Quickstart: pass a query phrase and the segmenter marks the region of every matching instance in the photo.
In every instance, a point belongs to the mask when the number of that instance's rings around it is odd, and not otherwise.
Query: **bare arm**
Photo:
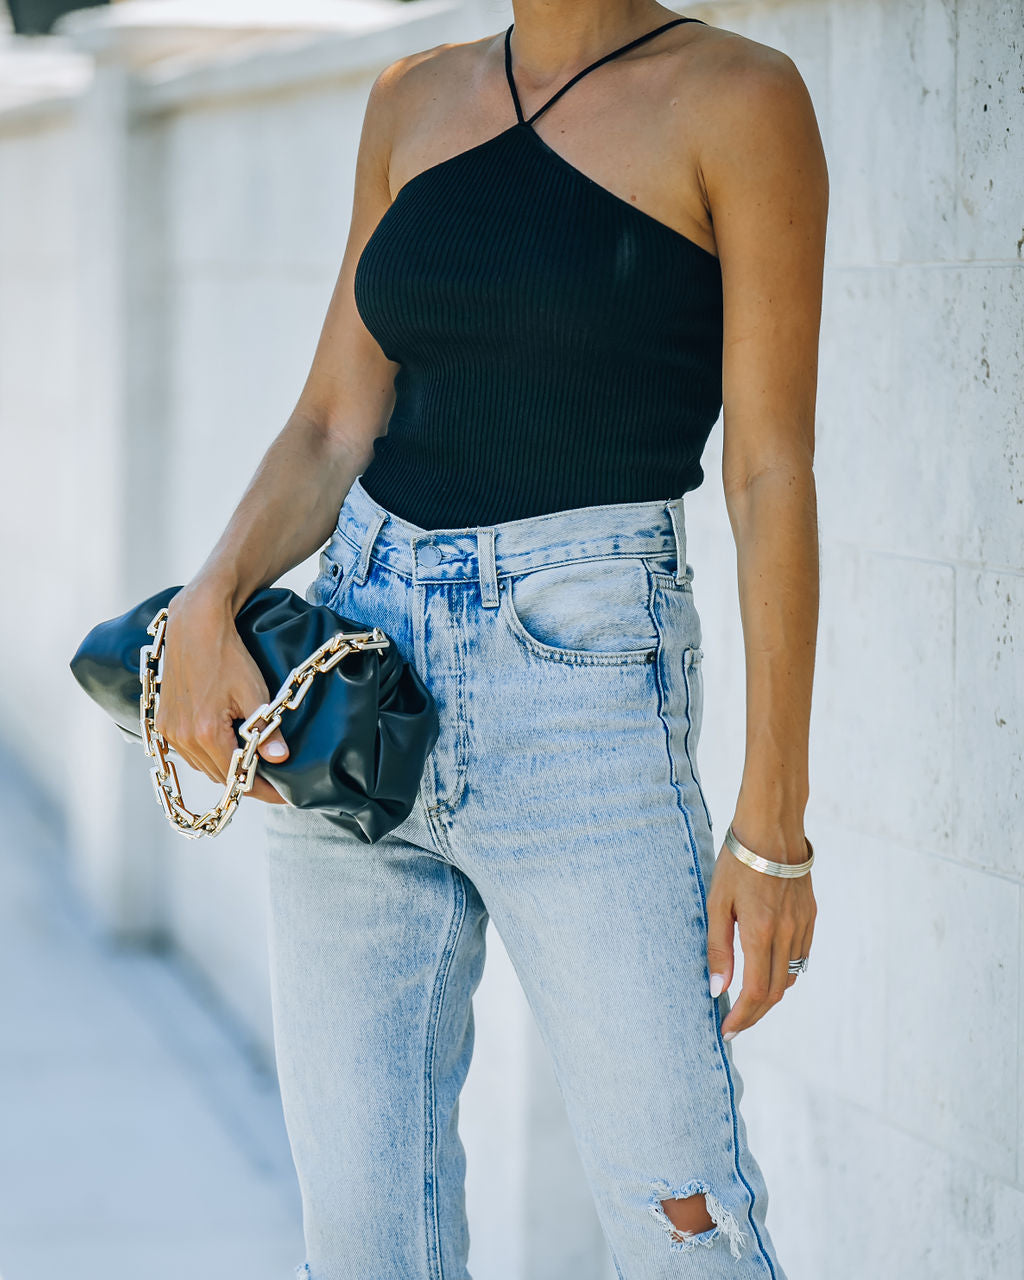
[[[746,669],[746,753],[733,824],[739,840],[766,858],[791,863],[807,859],[802,820],[808,796],[808,740],[818,612],[817,504],[813,471],[815,407],[828,191],[825,157],[809,93],[792,60],[775,50],[747,42],[731,51],[737,61],[723,69],[728,87],[700,162],[723,269],[724,310],[723,373],[724,427],[723,484],[736,547]],[[709,965],[729,985],[733,971],[733,919],[738,920],[744,955],[744,987],[723,1028],[735,1032],[759,1020],[794,981],[787,961],[808,953],[816,910],[809,875],[787,880],[749,869],[726,851],[719,858],[710,894]]]
[[[310,370],[293,413],[262,458],[226,528],[200,569],[170,603],[157,728],[187,763],[223,783],[237,741],[232,721],[246,717],[269,698],[269,691],[234,626],[234,617],[247,597],[311,555],[329,537],[345,494],[373,456],[373,440],[384,431],[393,404],[396,364],[388,360],[362,322],[355,305],[352,280],[359,255],[391,200],[388,174],[395,91],[406,60],[398,60],[379,74],[370,92],[359,143],[349,237]],[[280,729],[260,748],[263,756],[280,760],[287,751]],[[282,802],[276,790],[257,776],[251,794],[272,802]]]

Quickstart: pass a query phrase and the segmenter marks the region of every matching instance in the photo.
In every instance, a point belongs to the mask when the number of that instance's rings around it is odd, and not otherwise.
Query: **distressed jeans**
[[[306,1257],[295,1273],[304,1280],[466,1280],[469,1240],[457,1106],[475,1042],[472,998],[483,974],[486,924],[492,920],[514,966],[551,1059],[596,1207],[620,1280],[786,1280],[765,1225],[768,1197],[739,1109],[743,1085],[720,1027],[731,999],[709,995],[706,893],[717,853],[697,762],[703,703],[701,631],[686,553],[683,499],[590,506],[485,526],[427,531],[390,514],[354,481],[305,597],[360,623],[381,626],[418,670],[437,701],[441,727],[410,816],[388,836],[368,846],[308,810],[265,805],[270,894],[269,943],[274,1034],[282,1101],[302,1198]],[[687,1236],[673,1227],[660,1201],[702,1193],[714,1226]]]

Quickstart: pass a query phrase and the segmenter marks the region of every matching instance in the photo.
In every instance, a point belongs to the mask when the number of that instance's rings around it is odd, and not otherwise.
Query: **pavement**
[[[0,750],[0,1280],[292,1280],[303,1253],[299,1194],[273,1073],[180,956],[107,940],[78,899],[67,876],[68,853],[55,806],[18,770],[15,759]]]

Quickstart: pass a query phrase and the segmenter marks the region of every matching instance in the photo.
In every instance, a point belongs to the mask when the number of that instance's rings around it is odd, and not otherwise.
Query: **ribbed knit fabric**
[[[373,499],[400,517],[427,529],[472,527],[587,505],[668,499],[701,485],[701,454],[721,409],[722,281],[717,256],[610,191],[561,158],[532,128],[532,121],[586,71],[678,22],[700,20],[680,18],[642,36],[587,67],[526,121],[511,77],[510,28],[506,34],[506,67],[518,122],[489,140],[421,172],[404,185],[370,237],[357,264],[353,286],[360,316],[389,359],[399,363],[394,410],[360,482]]]

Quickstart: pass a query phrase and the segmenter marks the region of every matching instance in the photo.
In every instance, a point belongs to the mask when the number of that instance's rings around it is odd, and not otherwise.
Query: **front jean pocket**
[[[501,610],[511,632],[528,651],[538,657],[556,661],[584,664],[618,664],[653,661],[659,638],[650,607],[651,578],[641,557],[603,557],[542,567],[502,579]]]

